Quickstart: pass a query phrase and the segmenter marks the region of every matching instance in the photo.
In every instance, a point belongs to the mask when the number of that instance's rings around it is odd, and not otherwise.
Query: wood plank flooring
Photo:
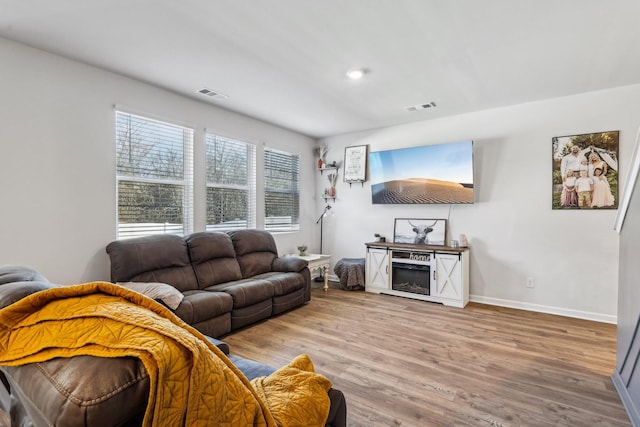
[[[223,337],[233,353],[275,366],[281,366],[300,353],[309,353],[317,371],[328,376],[347,398],[349,426],[631,426],[630,422],[610,378],[615,365],[616,329],[614,325],[472,303],[461,309],[398,297],[331,289],[327,292],[315,287],[310,304]]]

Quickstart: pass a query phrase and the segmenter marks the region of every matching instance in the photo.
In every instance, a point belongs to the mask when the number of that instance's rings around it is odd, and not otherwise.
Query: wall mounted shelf
[[[324,171],[335,171],[337,172],[339,168],[338,166],[329,166],[327,167],[319,168],[321,175],[322,175]]]
[[[318,168],[318,169],[322,175],[324,171],[328,171],[337,175],[339,168],[339,166],[325,166],[327,167]],[[335,203],[336,198],[335,194],[332,196],[326,193],[324,193],[321,197],[324,199],[325,203],[326,203],[331,200]]]

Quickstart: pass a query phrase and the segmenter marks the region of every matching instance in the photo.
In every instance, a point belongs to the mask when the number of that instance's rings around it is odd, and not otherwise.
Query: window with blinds
[[[116,133],[117,225],[118,239],[155,234],[171,234],[186,235],[193,231],[193,192],[192,188],[193,176],[193,147],[194,133],[193,129],[117,111],[116,116]]]
[[[282,231],[299,230],[300,194],[300,185],[299,178],[300,174],[299,161],[299,156],[289,153],[265,147],[264,158],[265,198],[265,229],[271,231]]]
[[[206,184],[206,218],[208,231],[214,230],[225,231],[237,229],[256,228],[256,147],[251,144],[214,135],[206,134],[206,171],[207,175]]]

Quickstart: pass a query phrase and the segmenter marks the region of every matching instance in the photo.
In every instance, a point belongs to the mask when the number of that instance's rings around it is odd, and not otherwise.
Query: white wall
[[[471,293],[474,300],[615,322],[616,311],[618,256],[618,239],[612,228],[616,211],[551,211],[551,137],[556,136],[620,129],[620,175],[625,176],[639,120],[636,107],[640,102],[640,85],[616,89],[329,138],[331,149],[326,159],[342,161],[345,146],[370,144],[370,151],[473,139],[475,146],[477,204],[449,205],[395,206],[371,205],[369,184],[348,186],[339,179],[333,215],[325,219],[324,251],[332,254],[333,263],[343,257],[365,257],[364,243],[372,241],[375,231],[391,237],[394,217],[449,218],[451,235],[468,234],[471,247]],[[202,137],[205,127],[224,135],[299,153],[302,167],[301,232],[276,236],[280,252],[291,252],[301,242],[318,249],[319,228],[314,222],[325,205],[320,196],[328,182],[315,170],[310,138],[139,82],[5,40],[0,38],[0,196],[0,263],[33,266],[55,282],[68,283],[109,279],[109,262],[103,247],[115,238],[114,104],[142,113],[195,126],[197,139],[196,153],[203,153]],[[196,193],[196,231],[204,228],[204,189]],[[526,276],[536,278],[535,289],[525,288]],[[195,167],[204,165],[201,156]]]
[[[562,211],[551,209],[552,137],[612,130],[620,130],[620,175],[622,181],[626,174],[640,117],[636,106],[640,104],[640,86],[627,87],[462,115],[328,138],[322,141],[330,146],[328,160],[343,160],[345,146],[368,144],[371,151],[474,139],[475,186],[477,203],[469,205],[371,205],[370,183],[349,185],[339,180],[334,215],[325,221],[325,252],[331,254],[333,263],[343,257],[365,257],[365,242],[373,242],[376,231],[392,239],[394,218],[448,218],[450,236],[467,235],[471,247],[470,290],[472,300],[611,322],[615,322],[618,279],[618,238],[613,229],[616,210]],[[525,288],[526,277],[535,277],[535,288]],[[324,179],[316,184],[318,192],[327,185]],[[320,213],[325,203],[319,199],[315,209]]]
[[[53,281],[66,284],[109,279],[109,262],[104,247],[116,237],[114,104],[134,112],[193,126],[196,130],[196,153],[204,154],[204,128],[228,136],[300,154],[302,169],[302,187],[313,188],[315,177],[313,169],[305,166],[313,163],[313,139],[136,81],[18,44],[0,38],[0,161],[0,192],[2,204],[0,211],[0,265],[25,265],[36,269]],[[280,252],[293,252],[299,243],[313,241],[315,229],[308,224],[315,213],[315,201],[312,192],[303,191],[301,197],[301,232],[276,235]],[[195,196],[197,215],[195,219],[196,231],[204,230],[204,184],[201,178]],[[204,162],[200,155],[195,168],[203,168]]]

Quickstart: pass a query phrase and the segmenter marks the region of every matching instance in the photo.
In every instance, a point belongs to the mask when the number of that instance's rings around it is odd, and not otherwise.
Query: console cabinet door
[[[366,284],[366,290],[374,292],[389,289],[389,257],[387,249],[372,248],[368,248],[367,251],[365,280]]]
[[[435,288],[434,296],[462,301],[464,299],[463,290],[462,264],[460,258],[457,254],[449,254],[435,253],[436,264],[435,275]]]

